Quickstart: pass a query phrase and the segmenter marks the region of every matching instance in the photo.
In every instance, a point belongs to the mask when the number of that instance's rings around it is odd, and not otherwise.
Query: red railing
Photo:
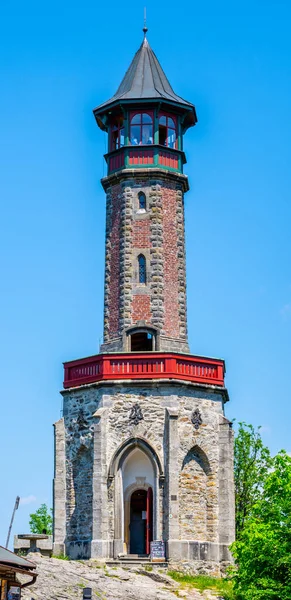
[[[178,154],[172,152],[166,151],[160,151],[159,154],[159,164],[165,166],[173,168],[178,169],[179,165]]]
[[[110,157],[109,168],[110,171],[116,170],[124,166],[124,153],[119,153]]]
[[[143,165],[154,164],[154,152],[152,149],[135,147],[135,148],[130,150],[129,153],[129,165]]]
[[[185,380],[194,382],[219,386],[224,386],[224,376],[225,366],[222,360],[178,354],[154,352],[155,353],[130,353],[97,355],[86,358],[64,363],[64,388],[74,387],[105,380],[168,379]]]

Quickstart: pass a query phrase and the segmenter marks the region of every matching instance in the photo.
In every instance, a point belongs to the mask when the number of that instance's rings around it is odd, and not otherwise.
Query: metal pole
[[[8,548],[11,531],[15,514],[15,512],[18,508],[19,507],[20,497],[18,496],[17,495],[14,507],[10,524],[7,537],[6,545],[6,549]]]

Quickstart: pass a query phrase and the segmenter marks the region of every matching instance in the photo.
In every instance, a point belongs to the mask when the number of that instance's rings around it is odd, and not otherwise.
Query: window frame
[[[159,112],[158,115],[158,127],[159,145],[163,145],[162,146],[167,148],[178,149],[178,124],[177,117],[171,113],[165,112]],[[161,126],[166,128],[166,141],[168,140],[169,136],[168,131],[171,130],[171,131],[175,131],[175,139],[174,146],[171,146],[167,144],[161,144],[160,141],[160,134],[159,130],[160,126],[160,118],[165,116],[166,120],[166,125],[161,125]],[[169,127],[168,124],[168,119],[172,119],[174,123],[174,130],[173,129],[173,127]]]
[[[112,152],[124,147],[125,145],[125,119],[123,115],[122,114],[118,114],[113,117],[110,123],[110,151]],[[113,132],[117,132],[116,131],[118,132],[117,138],[118,142],[118,147],[114,147]],[[121,142],[120,135],[122,130],[123,130],[124,143],[122,145]],[[119,122],[118,126],[114,125],[114,120],[119,118]]]
[[[140,142],[136,145],[141,145],[150,146],[154,144],[155,128],[154,110],[140,109],[134,111],[130,111],[129,116],[129,146],[136,146],[131,141],[132,137],[131,133],[132,127],[140,127]],[[150,125],[152,128],[152,142],[148,143],[142,143],[143,135],[143,127],[149,127]],[[147,114],[151,119],[151,123],[142,123],[142,114]],[[132,119],[137,115],[141,116],[140,123],[132,123]]]
[[[143,191],[139,191],[137,196],[138,198],[138,210],[146,212],[147,208],[147,200],[146,195]],[[144,202],[144,206],[141,206],[141,198],[142,198]]]
[[[140,253],[137,258],[138,266],[138,284],[142,285],[146,285],[147,283],[147,271],[146,264],[147,266],[146,259],[146,258],[144,254]],[[143,265],[141,265],[141,261],[143,261]],[[142,270],[143,268],[143,272]]]

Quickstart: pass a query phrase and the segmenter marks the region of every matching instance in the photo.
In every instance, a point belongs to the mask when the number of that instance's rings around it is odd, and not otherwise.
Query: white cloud
[[[26,497],[21,497],[20,500],[20,504],[23,505],[28,505],[35,502],[36,501],[36,497],[34,495],[30,495]]]

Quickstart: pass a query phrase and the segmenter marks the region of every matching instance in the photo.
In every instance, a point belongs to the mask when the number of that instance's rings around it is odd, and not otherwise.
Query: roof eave
[[[165,98],[158,97],[156,98],[147,98],[125,99],[117,99],[107,104],[96,107],[93,111],[94,116],[99,127],[104,131],[108,129],[106,121],[107,119],[101,117],[104,116],[117,106],[127,105],[144,105],[150,103],[170,105],[186,113],[185,114],[184,122],[187,123],[185,130],[194,125],[198,122],[195,105],[176,101]],[[186,118],[192,113],[193,119]]]

